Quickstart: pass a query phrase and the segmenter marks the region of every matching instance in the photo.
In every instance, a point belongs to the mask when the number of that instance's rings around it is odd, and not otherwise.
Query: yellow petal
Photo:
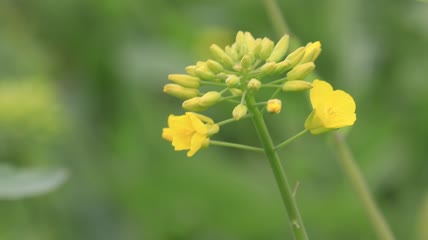
[[[162,137],[163,138],[171,142],[173,141],[173,133],[172,129],[168,128],[163,128]]]
[[[332,99],[334,106],[335,110],[338,112],[343,112],[354,113],[356,109],[356,106],[354,100],[351,95],[341,90],[335,90],[332,95]]]
[[[191,120],[192,127],[196,132],[203,135],[207,135],[207,128],[203,123],[197,116],[190,112],[186,113],[186,116],[189,116],[190,122]]]
[[[332,94],[333,90],[332,86],[327,82],[320,80],[314,80],[313,84],[313,88],[310,91],[310,98],[312,106],[315,110],[320,103],[325,102],[326,98],[327,98]]]
[[[190,146],[190,150],[188,151],[187,156],[190,157],[194,155],[202,146],[204,142],[207,137],[206,135],[196,134],[194,134],[191,140]]]

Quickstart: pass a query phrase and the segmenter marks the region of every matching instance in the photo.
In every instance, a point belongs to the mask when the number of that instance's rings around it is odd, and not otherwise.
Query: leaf
[[[65,168],[42,167],[27,169],[16,168],[6,164],[0,164],[0,200],[4,199],[13,200],[36,196],[50,192],[56,189],[66,181],[68,177],[68,173]]]

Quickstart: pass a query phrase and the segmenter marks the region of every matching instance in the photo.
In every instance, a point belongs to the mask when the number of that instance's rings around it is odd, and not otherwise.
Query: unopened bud
[[[219,92],[213,91],[212,91],[205,93],[201,98],[200,96],[199,104],[200,106],[205,107],[210,107],[217,103],[221,98],[221,94]]]
[[[215,58],[217,60],[223,63],[224,65],[229,67],[233,65],[233,61],[231,57],[221,48],[217,45],[216,44],[212,44],[210,47],[210,50],[213,55]]]
[[[241,60],[241,66],[243,69],[247,69],[251,66],[252,66],[255,60],[255,59],[252,55],[248,54],[247,54],[243,56]]]
[[[182,108],[189,111],[196,112],[200,112],[205,110],[209,108],[200,105],[200,101],[201,97],[195,97],[190,99],[189,99],[183,102],[182,104]]]
[[[171,81],[184,87],[193,88],[199,88],[200,86],[199,78],[183,74],[170,74],[169,76],[168,74],[168,79]]]
[[[278,65],[274,62],[268,62],[266,63],[262,66],[260,68],[260,73],[263,75],[272,73],[276,68],[276,65]]]
[[[247,32],[245,32],[244,35],[248,53],[252,53],[253,49],[254,51],[255,44],[255,40],[251,33]]]
[[[285,55],[288,49],[289,43],[289,37],[288,35],[284,35],[278,42],[275,46],[271,54],[268,59],[265,60],[268,61],[277,62],[284,58]]]
[[[266,108],[267,112],[271,113],[275,113],[275,114],[280,112],[282,107],[282,103],[280,99],[271,99],[269,100],[268,100]]]
[[[305,47],[301,47],[295,50],[286,57],[285,60],[289,61],[292,67],[296,66],[300,61],[304,55],[305,53]]]
[[[223,71],[224,69],[224,68],[219,62],[212,60],[208,60],[207,63],[208,68],[214,72],[214,73],[218,73]]]
[[[233,88],[239,86],[240,82],[240,78],[238,76],[234,75],[229,75],[227,79],[225,81],[226,85],[230,88]]]
[[[238,54],[238,57],[242,57],[243,56],[247,53],[247,48],[244,33],[241,31],[239,31],[236,36],[236,42],[235,40],[236,45],[236,49]]]
[[[229,75],[223,72],[219,72],[221,73],[216,74],[216,79],[221,80],[219,81],[224,82],[226,80]]]
[[[270,56],[274,47],[274,42],[267,38],[263,38],[261,46],[261,51],[260,49],[259,57],[260,59],[265,60]]]
[[[318,41],[314,43],[308,43],[305,48],[305,53],[299,63],[300,64],[308,62],[314,62],[317,58],[321,52],[321,43]]]
[[[259,57],[262,45],[262,40],[261,38],[257,38],[255,41],[254,47],[252,53],[253,51],[253,53],[255,57]]]
[[[231,45],[233,46],[226,46],[225,51],[225,52],[232,60],[232,64],[235,60],[235,62],[238,61],[239,57],[236,49],[236,44],[235,43]]]
[[[246,115],[248,110],[246,105],[242,104],[237,105],[234,109],[233,108],[232,115],[235,120],[239,120]]]
[[[200,78],[206,80],[213,80],[215,78],[215,74],[209,69],[207,65],[201,65],[203,66],[198,66],[195,71],[196,75]]]
[[[261,85],[261,82],[258,80],[254,78],[252,79],[248,82],[247,88],[252,90],[256,90],[260,89]]]
[[[196,76],[195,69],[196,71],[196,66],[194,65],[190,65],[186,67],[185,70],[188,74],[192,76]]]
[[[287,73],[287,80],[289,81],[297,79],[303,79],[312,72],[315,68],[315,64],[312,62],[307,62],[309,63],[300,64],[295,67]]]
[[[241,89],[235,88],[229,88],[229,91],[233,94],[231,95],[238,96],[242,96],[243,93]]]
[[[220,128],[217,124],[208,124],[206,125],[208,129],[207,132],[207,134],[209,137],[219,132]]]
[[[283,60],[285,61],[282,61],[276,64],[274,72],[274,74],[280,74],[286,71],[287,70],[291,69],[291,63],[287,60]]]
[[[282,90],[286,92],[295,91],[302,91],[307,90],[313,88],[312,83],[301,80],[291,80],[293,81],[289,81],[285,82],[282,88]]]
[[[199,92],[198,89],[190,88],[186,88],[177,84],[166,84],[163,89],[163,92],[172,96],[182,99],[189,99],[198,96]]]

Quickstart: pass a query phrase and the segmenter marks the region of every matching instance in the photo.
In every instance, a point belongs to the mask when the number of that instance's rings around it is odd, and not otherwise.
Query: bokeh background
[[[10,240],[139,239],[167,240],[194,239],[292,239],[283,206],[268,165],[262,155],[212,146],[189,159],[184,152],[174,152],[170,144],[159,137],[168,115],[183,113],[179,101],[161,92],[169,73],[184,73],[184,67],[207,58],[210,43],[231,44],[238,30],[250,31],[255,37],[267,37],[278,40],[262,1],[216,1],[54,0],[2,0],[0,4],[0,159],[2,165],[17,170],[52,168],[65,169],[69,178],[55,190],[44,194],[0,200],[0,239]],[[428,47],[428,3],[421,1],[324,1],[309,0],[305,1],[280,1],[281,9],[292,31],[304,42],[321,40],[323,51],[317,62],[317,71],[337,88],[350,92],[356,100],[358,121],[348,135],[349,143],[375,197],[398,239],[428,239]],[[339,167],[330,135],[319,136],[307,135],[280,152],[292,184],[300,182],[297,198],[308,232],[313,239],[376,239],[371,226],[346,177]],[[293,135],[301,130],[309,109],[306,95],[290,94],[280,115],[269,117],[270,127],[277,141]],[[216,139],[258,145],[257,139],[248,121],[226,125]],[[232,107],[225,105],[207,113],[218,121],[229,117]],[[4,179],[0,173],[0,184]]]

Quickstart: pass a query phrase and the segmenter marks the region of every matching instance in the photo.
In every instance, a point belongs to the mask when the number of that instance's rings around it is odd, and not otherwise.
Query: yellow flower
[[[168,128],[164,128],[162,133],[162,137],[167,140],[171,142],[175,149],[175,151],[188,150],[187,155],[189,157],[193,156],[206,142],[210,138],[208,137],[220,131],[218,125],[214,124],[213,120],[203,115],[198,114],[191,112],[186,112],[186,114],[180,116],[170,115],[168,119]]]
[[[305,122],[305,128],[313,134],[318,134],[342,127],[353,125],[356,120],[356,113],[355,115],[356,105],[351,95],[341,90],[333,90],[332,86],[327,82],[319,80],[314,80],[313,87],[310,91],[310,98],[313,109],[312,112]]]

